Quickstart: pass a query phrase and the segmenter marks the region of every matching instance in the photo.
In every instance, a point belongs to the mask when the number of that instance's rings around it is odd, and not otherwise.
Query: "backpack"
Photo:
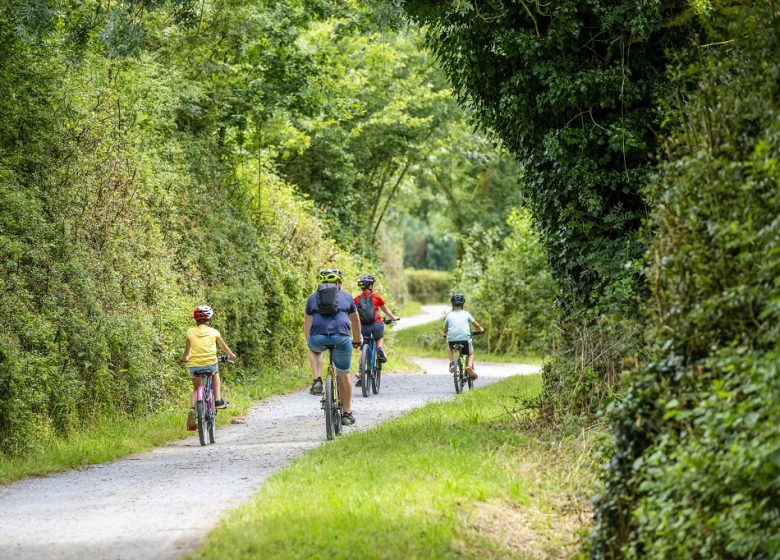
[[[334,283],[321,283],[317,289],[316,295],[317,313],[324,315],[335,315],[339,310],[337,302],[337,296],[339,292],[338,286]]]
[[[372,293],[367,296],[360,296],[358,302],[357,309],[361,324],[373,324],[376,320],[376,312]]]

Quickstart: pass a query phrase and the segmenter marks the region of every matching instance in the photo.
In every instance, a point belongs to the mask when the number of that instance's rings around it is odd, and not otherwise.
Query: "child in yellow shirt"
[[[202,377],[193,375],[196,371],[209,370],[213,372],[212,383],[214,390],[216,408],[225,408],[230,404],[221,398],[221,385],[218,371],[217,344],[232,362],[237,357],[223,340],[219,331],[210,326],[215,312],[208,306],[204,305],[196,308],[192,314],[197,326],[188,329],[184,351],[181,358],[181,363],[187,363],[193,385],[193,390],[191,396],[191,407],[189,412],[188,427],[193,426],[197,394],[197,390],[202,382]]]

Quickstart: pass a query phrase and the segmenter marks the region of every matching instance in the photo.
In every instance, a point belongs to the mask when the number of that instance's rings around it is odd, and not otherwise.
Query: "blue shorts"
[[[195,376],[196,372],[205,371],[209,371],[213,374],[218,372],[218,363],[208,365],[204,366],[188,367],[191,378]]]
[[[363,338],[366,339],[372,336],[376,340],[382,339],[384,337],[385,325],[383,322],[377,322],[370,324],[365,324],[361,325],[361,329]]]
[[[316,353],[322,353],[325,349],[325,345],[334,345],[333,354],[334,365],[337,370],[343,372],[349,372],[351,364],[352,349],[351,336],[342,334],[317,334],[310,336],[307,342],[310,349]]]

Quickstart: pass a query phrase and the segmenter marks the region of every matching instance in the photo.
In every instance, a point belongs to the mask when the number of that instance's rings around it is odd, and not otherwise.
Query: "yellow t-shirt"
[[[187,339],[190,344],[190,354],[188,364],[189,367],[196,367],[205,366],[217,363],[217,356],[216,339],[221,336],[217,330],[205,324],[189,328],[187,332]]]

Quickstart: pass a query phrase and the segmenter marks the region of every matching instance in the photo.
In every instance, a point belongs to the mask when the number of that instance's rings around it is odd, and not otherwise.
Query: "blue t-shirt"
[[[313,316],[312,325],[310,335],[329,334],[344,334],[348,335],[352,332],[348,314],[355,313],[357,309],[351,295],[343,290],[339,290],[336,300],[339,311],[333,315],[323,315],[317,312],[316,292],[309,297],[306,307],[306,314]]]

